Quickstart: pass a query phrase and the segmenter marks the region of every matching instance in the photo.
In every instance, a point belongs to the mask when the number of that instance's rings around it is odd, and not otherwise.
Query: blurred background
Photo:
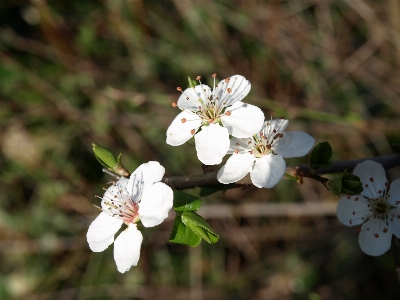
[[[273,189],[237,189],[204,197],[202,215],[221,236],[217,245],[203,244],[196,248],[167,243],[174,215],[158,227],[142,230],[144,237],[139,265],[123,275],[118,273],[113,258],[113,246],[101,253],[91,253],[86,240],[87,227],[99,212],[93,205],[101,203],[94,195],[101,195],[111,178],[103,173],[91,150],[92,141],[122,155],[125,166],[131,171],[142,163],[157,159],[165,168],[167,176],[203,173],[192,143],[173,148],[165,143],[165,131],[179,110],[170,105],[179,98],[176,86],[187,87],[188,77],[203,76],[203,83],[212,84],[211,76],[215,71],[220,79],[239,73],[251,81],[253,89],[244,101],[260,106],[268,119],[271,111],[290,120],[288,130],[309,132],[318,142],[329,141],[333,148],[335,160],[372,157],[400,151],[400,1],[346,0],[233,1],[188,0],[154,1],[132,0],[1,0],[0,8],[0,299],[309,299],[398,299],[400,290],[390,252],[376,259],[363,254],[358,246],[356,228],[343,227],[334,216],[338,198],[332,195],[319,183],[306,179],[302,186],[285,179]],[[307,163],[308,157],[287,160],[288,165]],[[398,166],[387,173],[392,180],[400,176]],[[197,188],[188,192],[198,194]]]

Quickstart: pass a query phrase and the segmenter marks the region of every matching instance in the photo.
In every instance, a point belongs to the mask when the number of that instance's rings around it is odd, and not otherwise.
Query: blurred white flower
[[[384,254],[390,247],[391,243],[392,233],[400,239],[400,179],[396,179],[389,187],[389,182],[387,181],[384,168],[378,163],[368,160],[357,165],[352,173],[360,178],[364,189],[361,195],[349,196],[345,196],[340,199],[337,208],[337,217],[345,226],[354,226],[362,224],[358,239],[362,251],[371,256],[378,256]]]
[[[167,131],[167,136],[166,140],[167,144],[174,146],[180,146],[194,136],[197,155],[202,164],[213,165],[221,163],[229,148],[229,135],[239,138],[243,138],[251,136],[259,131],[263,124],[264,119],[264,115],[260,108],[240,101],[249,93],[251,87],[250,82],[244,77],[240,75],[235,75],[219,82],[215,87],[215,80],[216,74],[213,74],[214,80],[214,87],[212,91],[209,86],[201,84],[199,76],[195,80],[199,80],[200,84],[192,88],[189,88],[184,91],[180,88],[177,89],[183,93],[178,100],[177,105],[182,111],[172,122]]]
[[[253,184],[260,188],[271,188],[277,184],[283,176],[286,170],[286,163],[284,158],[298,157],[306,155],[310,151],[314,144],[315,140],[309,134],[302,132],[284,132],[289,122],[282,118],[268,121],[265,122],[263,127],[259,133],[251,137],[242,139],[234,138],[231,139],[229,153],[233,154],[219,171],[217,177],[220,182],[226,184],[236,182],[244,177],[250,172],[250,176]]]
[[[140,249],[143,238],[141,233],[137,228],[136,223],[140,221],[146,227],[152,227],[160,224],[166,218],[173,204],[173,193],[171,188],[164,183],[160,182],[166,170],[157,161],[151,161],[138,167],[131,175],[129,180],[122,177],[114,184],[108,188],[102,198],[101,205],[102,212],[92,223],[89,227],[87,234],[87,239],[90,249],[95,252],[99,252],[103,251],[114,242],[114,258],[119,272],[123,273],[129,270],[133,266],[137,265],[140,255]],[[114,240],[114,236],[124,222],[128,227]]]

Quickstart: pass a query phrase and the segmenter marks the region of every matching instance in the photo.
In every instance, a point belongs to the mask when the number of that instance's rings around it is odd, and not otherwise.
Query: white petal
[[[396,207],[391,212],[391,218],[389,218],[388,223],[388,225],[393,234],[397,236],[396,237],[400,238],[400,208]]]
[[[209,86],[205,85],[198,85],[192,88],[187,88],[181,95],[178,100],[177,105],[180,109],[190,110],[191,111],[195,111],[199,110],[198,106],[203,106],[203,103],[205,103],[209,100],[207,99],[211,94],[211,90]]]
[[[388,201],[389,204],[396,205],[399,207],[400,207],[400,178],[399,178],[395,180],[390,184],[390,187]]]
[[[120,197],[122,196],[121,191],[126,194],[127,193],[126,189],[127,187],[128,179],[124,177],[122,177],[116,182],[109,186],[109,187],[104,194],[102,198],[101,205],[102,209],[108,210],[109,206],[110,205],[104,204],[107,202],[108,204],[111,200],[115,199],[115,196]]]
[[[282,178],[285,173],[286,169],[286,165],[285,161],[281,155],[277,155],[269,154],[270,155],[265,155],[260,158],[256,158],[255,164],[253,169],[250,173],[251,180],[254,185],[260,188],[264,187],[265,188],[271,188],[275,186]]]
[[[243,99],[250,92],[251,88],[251,83],[244,77],[240,75],[233,75],[229,79],[225,79],[219,82],[214,92],[214,98],[218,97],[219,103],[225,103],[225,106],[230,106],[234,103]]]
[[[362,225],[358,240],[359,240],[359,244],[363,252],[369,255],[374,256],[378,256],[383,254],[390,249],[391,241],[392,234],[390,230],[383,220],[377,218],[373,218]]]
[[[166,137],[166,143],[173,146],[178,146],[183,144],[190,139],[193,135],[193,129],[195,133],[200,126],[202,122],[200,117],[190,112],[182,111],[173,121],[167,130]]]
[[[391,212],[391,218],[389,218],[388,222],[390,229],[395,236],[396,234],[396,237],[400,238],[400,178],[394,180],[390,185],[389,195],[388,200],[388,204],[396,206],[395,207]]]
[[[230,147],[228,151],[228,154],[231,154],[236,153],[236,150],[240,153],[242,154],[247,153],[252,149],[252,146],[248,144],[247,140],[245,139],[241,139],[233,137],[230,140]]]
[[[282,138],[278,138],[276,142],[273,144],[272,148],[274,152],[283,156],[284,158],[299,157],[306,155],[312,148],[315,142],[314,138],[313,138],[308,134],[304,132],[284,132]]]
[[[361,224],[365,221],[371,210],[369,206],[369,203],[367,199],[360,195],[355,195],[353,196],[345,196],[340,199],[337,206],[337,216],[340,222],[347,226],[353,226]]]
[[[207,126],[203,126],[201,131],[195,135],[195,144],[198,158],[203,164],[208,165],[214,165],[218,164],[222,162],[222,158],[226,155],[229,148],[230,143],[229,138],[229,134],[227,129],[219,125],[215,124],[211,124]]]
[[[143,238],[142,234],[137,228],[136,224],[130,223],[127,229],[122,232],[116,239],[114,243],[114,258],[119,272],[123,273],[129,270],[132,266],[136,266],[140,257],[140,250]]]
[[[361,194],[366,197],[370,199],[375,199],[379,197],[378,190],[383,192],[386,188],[385,183],[389,182],[387,181],[385,171],[381,164],[370,160],[368,160],[358,164],[353,170],[353,174],[360,177],[364,189]],[[370,181],[372,177],[373,182]]]
[[[158,163],[160,162],[154,161],[150,161],[139,166],[131,175],[128,182],[127,188],[128,192],[134,200],[138,200],[141,195],[143,189],[147,187],[152,185],[153,183],[161,181],[162,178],[165,172],[165,168]]]
[[[141,200],[139,204],[139,210],[138,212],[141,219],[142,223],[145,227],[152,227],[160,224],[164,219],[168,217],[168,211],[172,208],[173,204],[173,192],[171,188],[164,183],[158,182],[144,189]]]
[[[241,179],[247,175],[251,170],[253,166],[255,159],[254,155],[249,153],[239,154],[234,153],[227,161],[225,165],[220,169],[217,175],[217,179],[222,183],[226,184],[235,182]]]
[[[105,250],[108,246],[112,244],[114,240],[114,236],[121,226],[123,222],[122,220],[112,217],[102,211],[99,216],[93,221],[89,227],[87,234],[87,239],[90,249],[94,252],[101,252]]]
[[[231,106],[227,108],[225,114],[221,118],[223,125],[229,130],[229,134],[235,137],[240,138],[245,138],[250,137],[255,134],[259,133],[263,126],[264,120],[264,114],[261,109],[256,106],[238,101]],[[230,113],[229,117],[226,113]]]
[[[269,120],[264,122],[264,126],[263,128],[264,134],[267,138],[268,137],[272,135],[275,135],[274,131],[274,129],[276,133],[281,133],[285,131],[289,123],[289,121],[285,119],[272,119],[274,120]]]

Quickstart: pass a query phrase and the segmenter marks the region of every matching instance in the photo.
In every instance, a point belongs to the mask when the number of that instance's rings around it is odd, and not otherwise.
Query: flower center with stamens
[[[215,79],[217,75],[215,72],[212,76],[214,79],[214,85],[212,91],[208,89],[203,88],[201,81],[201,76],[197,76],[196,79],[199,83],[202,90],[197,94],[198,98],[195,100],[198,102],[197,106],[197,110],[191,112],[197,115],[202,119],[202,125],[216,124],[221,123],[221,116],[225,115],[230,116],[232,111],[227,111],[226,100],[226,96],[223,96],[225,100],[217,98],[219,97],[216,94],[216,88]],[[180,86],[176,89],[186,95],[186,101],[191,99],[190,95],[184,92]],[[231,88],[226,86],[226,93],[231,94],[235,91]],[[230,78],[226,78],[224,82],[228,85],[230,81]]]
[[[202,105],[198,107],[200,109],[196,113],[202,120],[203,125],[208,125],[214,123],[214,124],[218,124],[222,120],[220,118],[224,111],[225,111],[225,107],[224,105],[220,105],[218,101],[213,101],[212,95],[207,97],[207,101],[206,103],[201,99],[198,100]]]
[[[284,125],[283,118],[280,118],[274,129],[271,128],[271,123],[267,123],[266,126],[260,133],[253,135],[253,137],[245,139],[244,140],[247,144],[252,146],[252,148],[249,152],[253,154],[256,158],[260,158],[264,155],[272,154],[275,152],[272,148],[279,139],[283,137],[284,128],[283,125]]]
[[[113,217],[123,220],[125,224],[134,223],[138,222],[140,218],[138,213],[139,207],[138,203],[133,200],[129,195],[126,189],[117,183],[113,188],[107,190],[107,191],[103,197],[102,206],[102,211]]]
[[[388,220],[386,219],[392,218],[393,210],[395,207],[387,203],[387,198],[385,197],[383,198],[375,199],[371,200],[371,213],[373,217],[377,217],[383,220]]]
[[[389,204],[388,201],[389,190],[384,191],[386,192],[378,191],[378,193],[380,196],[379,198],[370,200],[371,206],[371,216],[369,217],[377,217],[383,220],[387,220],[391,218],[393,218],[395,206]],[[371,185],[366,185],[365,189],[366,188],[372,188]],[[389,184],[385,185],[389,188]],[[372,179],[371,182],[373,181]]]

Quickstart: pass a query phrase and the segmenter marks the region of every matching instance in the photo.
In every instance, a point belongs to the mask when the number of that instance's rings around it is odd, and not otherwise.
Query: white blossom
[[[207,165],[213,165],[221,163],[223,158],[229,149],[229,135],[239,138],[243,138],[251,136],[259,131],[263,124],[264,119],[264,115],[260,108],[240,101],[249,93],[251,87],[250,82],[244,77],[240,75],[235,75],[225,79],[215,85],[215,80],[216,74],[213,74],[214,80],[214,85],[213,90],[208,86],[201,83],[199,75],[198,78],[200,84],[194,87],[183,90],[178,88],[182,93],[178,100],[177,105],[182,111],[172,122],[167,131],[167,136],[166,140],[167,144],[174,146],[180,146],[194,136],[197,155],[200,161]]]
[[[397,179],[389,185],[386,177],[384,168],[378,163],[368,160],[357,165],[352,173],[360,178],[364,189],[361,195],[347,196],[342,197],[339,202],[337,208],[337,217],[345,226],[355,226],[363,224],[358,237],[358,241],[362,251],[371,256],[378,256],[383,254],[390,248],[392,235],[393,234],[400,239],[400,179]]]
[[[297,157],[304,156],[310,151],[314,144],[315,140],[309,135],[303,132],[284,132],[290,121],[282,119],[275,119],[265,122],[263,127],[259,133],[249,138],[232,138],[230,144],[230,148],[228,152],[232,154],[225,164],[218,172],[217,177],[220,182],[226,184],[236,182],[244,177],[250,172],[250,176],[253,184],[260,188],[271,188],[279,182],[285,173],[286,165],[284,158]]]
[[[129,270],[133,266],[137,265],[140,255],[140,250],[143,237],[141,233],[137,228],[136,222],[141,221],[144,227],[152,227],[160,224],[166,218],[173,204],[173,193],[171,188],[164,183],[160,182],[166,170],[157,161],[151,161],[138,167],[131,175],[129,180],[123,177],[107,189],[102,198],[101,205],[102,213],[90,224],[87,234],[87,239],[90,249],[95,252],[101,252],[114,242],[114,258],[119,272],[123,273]],[[123,224],[127,224],[126,229],[114,240],[114,236]]]

